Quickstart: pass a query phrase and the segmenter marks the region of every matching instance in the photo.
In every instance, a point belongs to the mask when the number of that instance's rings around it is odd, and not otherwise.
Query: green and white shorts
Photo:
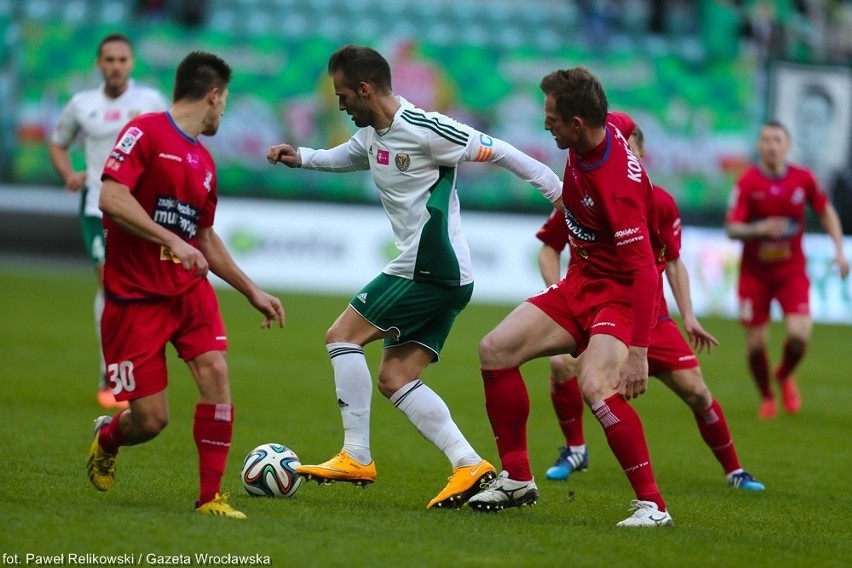
[[[447,287],[425,282],[416,281],[381,273],[364,287],[350,300],[350,306],[374,326],[383,331],[391,331],[394,335],[384,339],[384,349],[406,343],[415,342],[434,352],[436,361],[457,316],[469,304],[473,291],[473,283],[457,287]]]

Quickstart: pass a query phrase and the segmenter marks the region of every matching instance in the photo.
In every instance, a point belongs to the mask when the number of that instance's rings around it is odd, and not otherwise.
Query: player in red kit
[[[217,199],[215,163],[197,136],[216,134],[226,104],[232,71],[226,62],[212,53],[191,52],[176,70],[173,103],[167,112],[143,114],[126,124],[104,167],[100,201],[106,237],[105,288],[106,302],[102,322],[102,343],[110,385],[117,401],[129,401],[131,406],[112,417],[102,416],[96,419],[88,460],[89,481],[101,492],[111,489],[115,480],[115,460],[120,447],[145,443],[158,435],[168,424],[166,345],[171,342],[190,370],[201,396],[195,410],[193,432],[199,457],[200,493],[195,507],[199,513],[243,520],[246,515],[230,506],[220,488],[233,433],[233,416],[226,359],[227,337],[215,293],[207,277],[210,271],[245,295],[251,304],[266,317],[261,326],[268,329],[276,318],[283,327],[284,312],[280,300],[264,292],[237,266],[213,228]]]
[[[724,413],[706,385],[696,356],[669,315],[660,283],[657,318],[652,328],[648,352],[649,374],[658,378],[685,402],[693,412],[700,435],[721,465],[729,485],[734,488],[755,491],[764,490],[764,486],[741,467]],[[551,357],[551,399],[566,441],[555,464],[546,471],[546,479],[565,480],[574,471],[588,468],[588,458],[582,427],[583,401],[576,375],[580,363],[569,354]],[[681,219],[676,203],[667,191],[655,184],[654,197],[658,216],[660,241],[664,248],[657,258],[659,272],[665,272],[683,320],[685,330],[696,351],[709,350],[719,342],[701,326],[693,311],[689,288],[688,270],[680,257],[681,241]],[[536,235],[543,243],[540,255],[540,268],[546,284],[551,285],[559,280],[561,254],[569,240],[570,234],[559,213],[554,211]],[[637,125],[629,139],[635,155],[642,159],[644,155],[644,138],[641,130]]]
[[[802,245],[806,205],[810,206],[833,241],[835,248],[834,260],[843,278],[849,274],[849,265],[843,250],[843,233],[838,213],[821,190],[811,171],[786,162],[786,156],[791,146],[788,131],[779,121],[769,121],[762,126],[757,144],[758,162],[745,170],[737,181],[730,199],[725,228],[729,237],[743,240],[738,291],[740,322],[746,330],[746,348],[749,367],[762,399],[758,411],[759,419],[772,419],[778,414],[770,381],[769,361],[767,353],[771,301],[777,300],[784,314],[786,336],[781,361],[773,374],[779,384],[785,409],[791,413],[799,412],[801,404],[800,395],[792,374],[804,355],[813,329],[809,306],[809,280],[806,274],[806,263]]]
[[[617,525],[650,527],[674,524],[655,481],[641,420],[627,401],[645,392],[648,379],[647,353],[651,326],[655,316],[658,281],[650,227],[657,226],[650,179],[627,143],[635,123],[626,114],[610,113],[603,85],[583,66],[549,73],[539,84],[545,95],[544,124],[559,148],[569,150],[563,181],[563,200],[573,257],[567,277],[520,305],[480,342],[479,351],[487,411],[504,471],[468,503],[471,508],[484,512],[535,503],[539,494],[530,469],[526,436],[529,396],[519,368],[525,362],[546,355],[585,352],[580,371],[580,385],[585,399],[604,429],[606,438],[635,492],[632,515]]]

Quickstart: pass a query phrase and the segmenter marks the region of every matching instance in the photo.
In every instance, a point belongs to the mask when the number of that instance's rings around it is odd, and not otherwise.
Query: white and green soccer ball
[[[241,478],[243,485],[248,493],[253,496],[284,497],[292,497],[298,490],[303,480],[294,470],[301,464],[296,453],[284,445],[276,443],[266,443],[255,448],[245,458],[241,473]]]

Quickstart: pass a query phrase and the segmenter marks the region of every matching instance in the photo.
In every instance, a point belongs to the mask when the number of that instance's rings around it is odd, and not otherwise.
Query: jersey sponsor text
[[[153,214],[153,220],[160,225],[167,228],[181,233],[188,239],[194,239],[197,232],[197,223],[199,216],[199,210],[189,204],[170,197],[164,197],[160,196],[157,200]]]

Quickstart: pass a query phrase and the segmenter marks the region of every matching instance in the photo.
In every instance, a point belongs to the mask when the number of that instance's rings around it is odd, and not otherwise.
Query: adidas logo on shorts
[[[355,297],[363,303],[366,303],[367,297],[367,293],[360,293]]]

